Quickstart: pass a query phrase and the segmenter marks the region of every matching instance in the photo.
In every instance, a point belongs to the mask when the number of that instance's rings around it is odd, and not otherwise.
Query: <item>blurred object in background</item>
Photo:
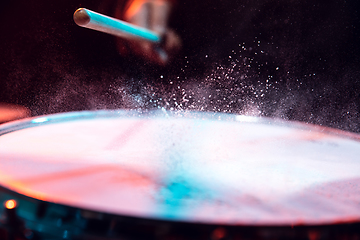
[[[31,115],[30,110],[25,107],[13,104],[1,103],[0,104],[0,124],[6,122],[23,118],[30,117]]]
[[[115,17],[126,21],[127,22],[143,27],[153,31],[161,36],[163,42],[158,46],[145,40],[137,40],[124,42],[124,39],[118,39],[117,44],[117,48],[120,54],[126,54],[129,50],[137,55],[152,63],[163,65],[168,64],[174,56],[178,53],[181,48],[181,39],[175,31],[168,26],[170,16],[174,7],[174,3],[169,0],[129,0],[123,8],[120,3],[116,8]]]

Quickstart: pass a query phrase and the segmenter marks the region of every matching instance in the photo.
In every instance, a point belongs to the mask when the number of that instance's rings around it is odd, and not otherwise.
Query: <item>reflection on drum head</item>
[[[116,112],[99,111],[61,114],[3,125],[0,140],[0,185],[19,193],[38,199],[70,206],[115,214],[156,219],[219,224],[242,225],[319,224],[360,220],[360,136],[326,128],[297,123],[276,121],[269,119],[220,114],[184,113],[180,115],[172,114],[137,114],[130,112]]]

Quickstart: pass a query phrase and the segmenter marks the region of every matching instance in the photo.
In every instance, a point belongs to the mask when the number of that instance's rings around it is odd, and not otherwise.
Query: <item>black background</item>
[[[73,12],[79,7],[85,7],[112,15],[111,2],[104,8],[94,1],[7,1],[1,3],[0,18],[0,102],[16,103],[30,108],[33,115],[92,109],[146,109],[163,108],[171,110],[186,110],[236,113],[296,120],[328,126],[360,133],[360,66],[360,26],[358,1],[322,0],[265,0],[179,1],[170,24],[183,38],[183,50],[167,68],[155,66],[131,56],[121,56],[117,54],[113,37],[76,26],[72,19]]]

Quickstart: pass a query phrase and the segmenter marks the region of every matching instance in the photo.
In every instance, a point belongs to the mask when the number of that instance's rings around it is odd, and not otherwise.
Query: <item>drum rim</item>
[[[232,113],[204,112],[190,111],[178,111],[156,110],[141,111],[137,110],[129,110],[120,109],[116,110],[102,110],[78,111],[50,114],[37,116],[13,121],[6,123],[0,125],[0,136],[19,130],[44,125],[83,119],[86,120],[97,118],[109,118],[124,117],[128,118],[132,117],[149,119],[162,118],[180,118],[196,120],[207,120],[224,121],[244,123],[262,124],[286,127],[290,127],[305,130],[310,130],[327,134],[339,136],[344,138],[348,138],[353,140],[360,141],[360,134],[338,129],[310,123],[290,120],[286,120],[278,118],[262,117],[236,114]]]

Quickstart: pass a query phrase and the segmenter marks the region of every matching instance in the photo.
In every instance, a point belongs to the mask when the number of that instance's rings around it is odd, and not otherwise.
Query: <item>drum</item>
[[[0,199],[4,204],[0,236],[16,239],[311,239],[360,239],[360,136],[356,134],[309,124],[272,119],[229,114],[189,112],[167,112],[107,111],[103,110],[68,113],[37,117],[4,124],[0,127],[0,178],[1,190]]]

